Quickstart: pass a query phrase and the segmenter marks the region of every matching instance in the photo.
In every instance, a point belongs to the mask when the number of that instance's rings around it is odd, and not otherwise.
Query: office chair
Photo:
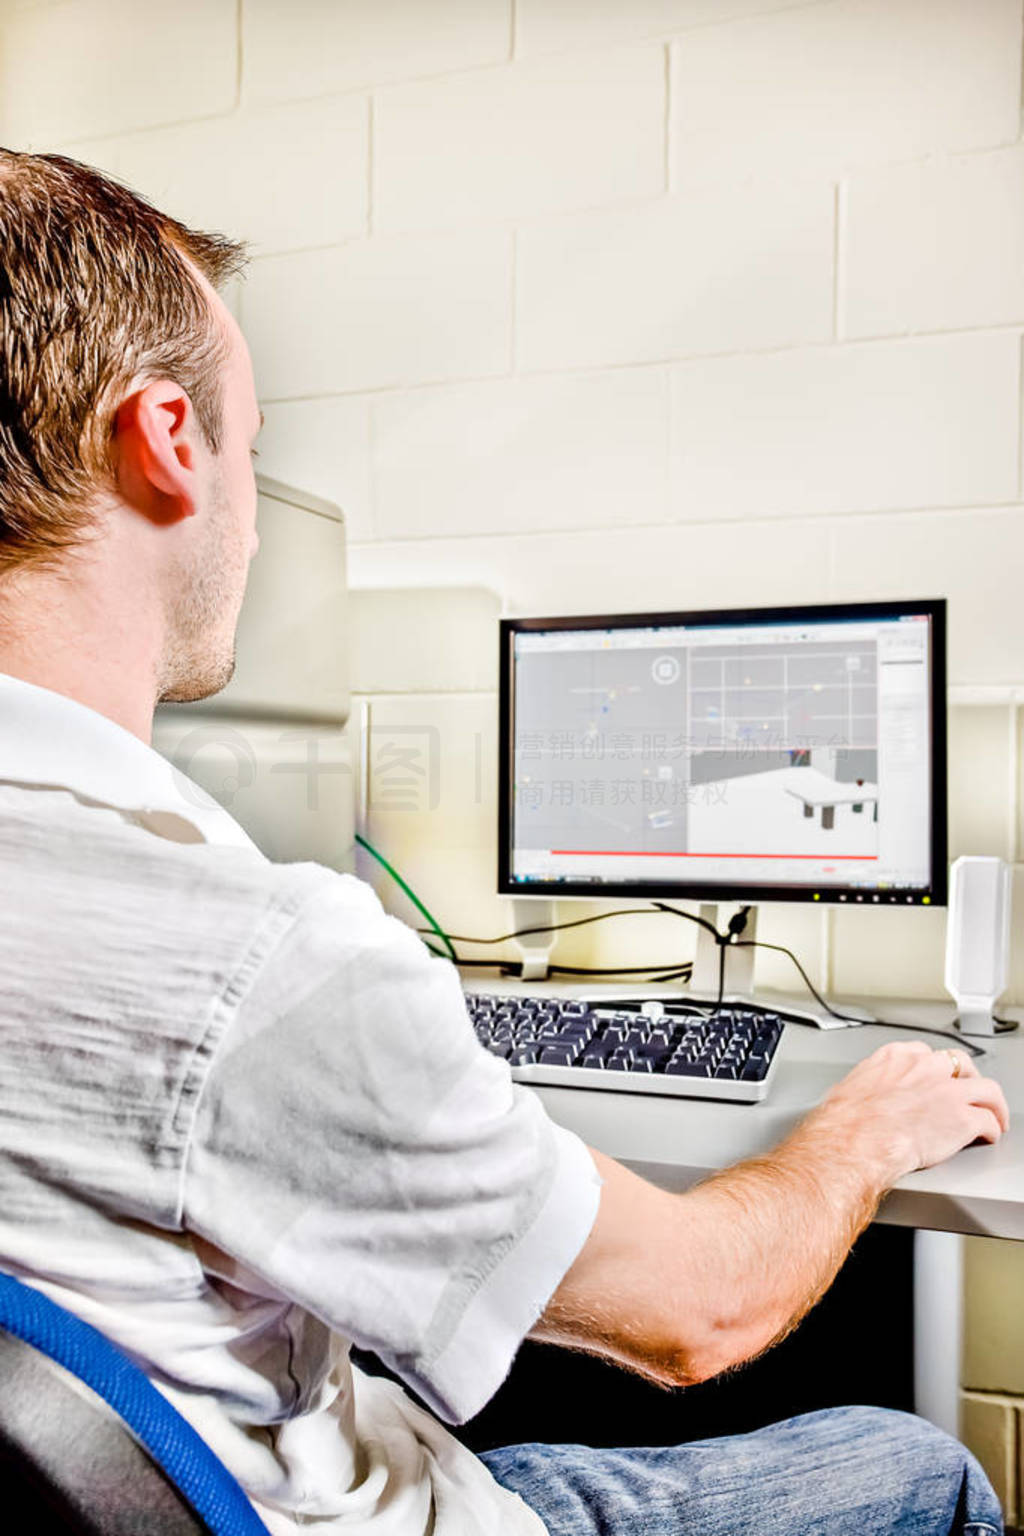
[[[141,1371],[101,1334],[39,1292],[8,1275],[0,1274],[0,1479],[6,1507],[30,1514],[32,1536],[233,1536],[269,1536],[241,1488],[192,1427],[151,1384]]]

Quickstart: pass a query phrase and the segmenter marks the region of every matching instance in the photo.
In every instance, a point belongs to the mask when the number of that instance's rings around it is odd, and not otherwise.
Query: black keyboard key
[[[567,1045],[553,1045],[542,1049],[538,1058],[539,1064],[544,1065],[571,1066],[576,1058],[578,1051],[576,1047]]]

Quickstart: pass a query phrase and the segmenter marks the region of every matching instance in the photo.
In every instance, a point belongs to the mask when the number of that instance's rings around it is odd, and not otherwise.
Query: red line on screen
[[[553,849],[549,851],[552,856],[591,856],[608,857],[613,856],[690,858],[783,859],[795,859],[812,860],[822,863],[844,860],[862,862],[877,861],[878,855],[865,855],[761,853],[686,852],[666,850]]]

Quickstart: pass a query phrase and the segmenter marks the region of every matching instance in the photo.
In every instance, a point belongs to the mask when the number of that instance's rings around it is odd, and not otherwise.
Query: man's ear
[[[198,490],[195,458],[196,418],[187,392],[170,380],[159,380],[145,385],[122,402],[116,413],[114,427],[114,460],[116,485],[124,500],[147,518],[163,524],[177,522],[196,513]]]

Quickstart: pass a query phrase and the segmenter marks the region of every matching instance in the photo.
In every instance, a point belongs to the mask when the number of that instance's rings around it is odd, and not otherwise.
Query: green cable
[[[452,962],[458,964],[458,956],[450,939],[427,908],[401,876],[382,854],[361,834],[355,833],[355,841],[369,853],[387,872],[425,918],[433,930],[442,941]],[[442,955],[442,952],[427,944],[432,953]]]

